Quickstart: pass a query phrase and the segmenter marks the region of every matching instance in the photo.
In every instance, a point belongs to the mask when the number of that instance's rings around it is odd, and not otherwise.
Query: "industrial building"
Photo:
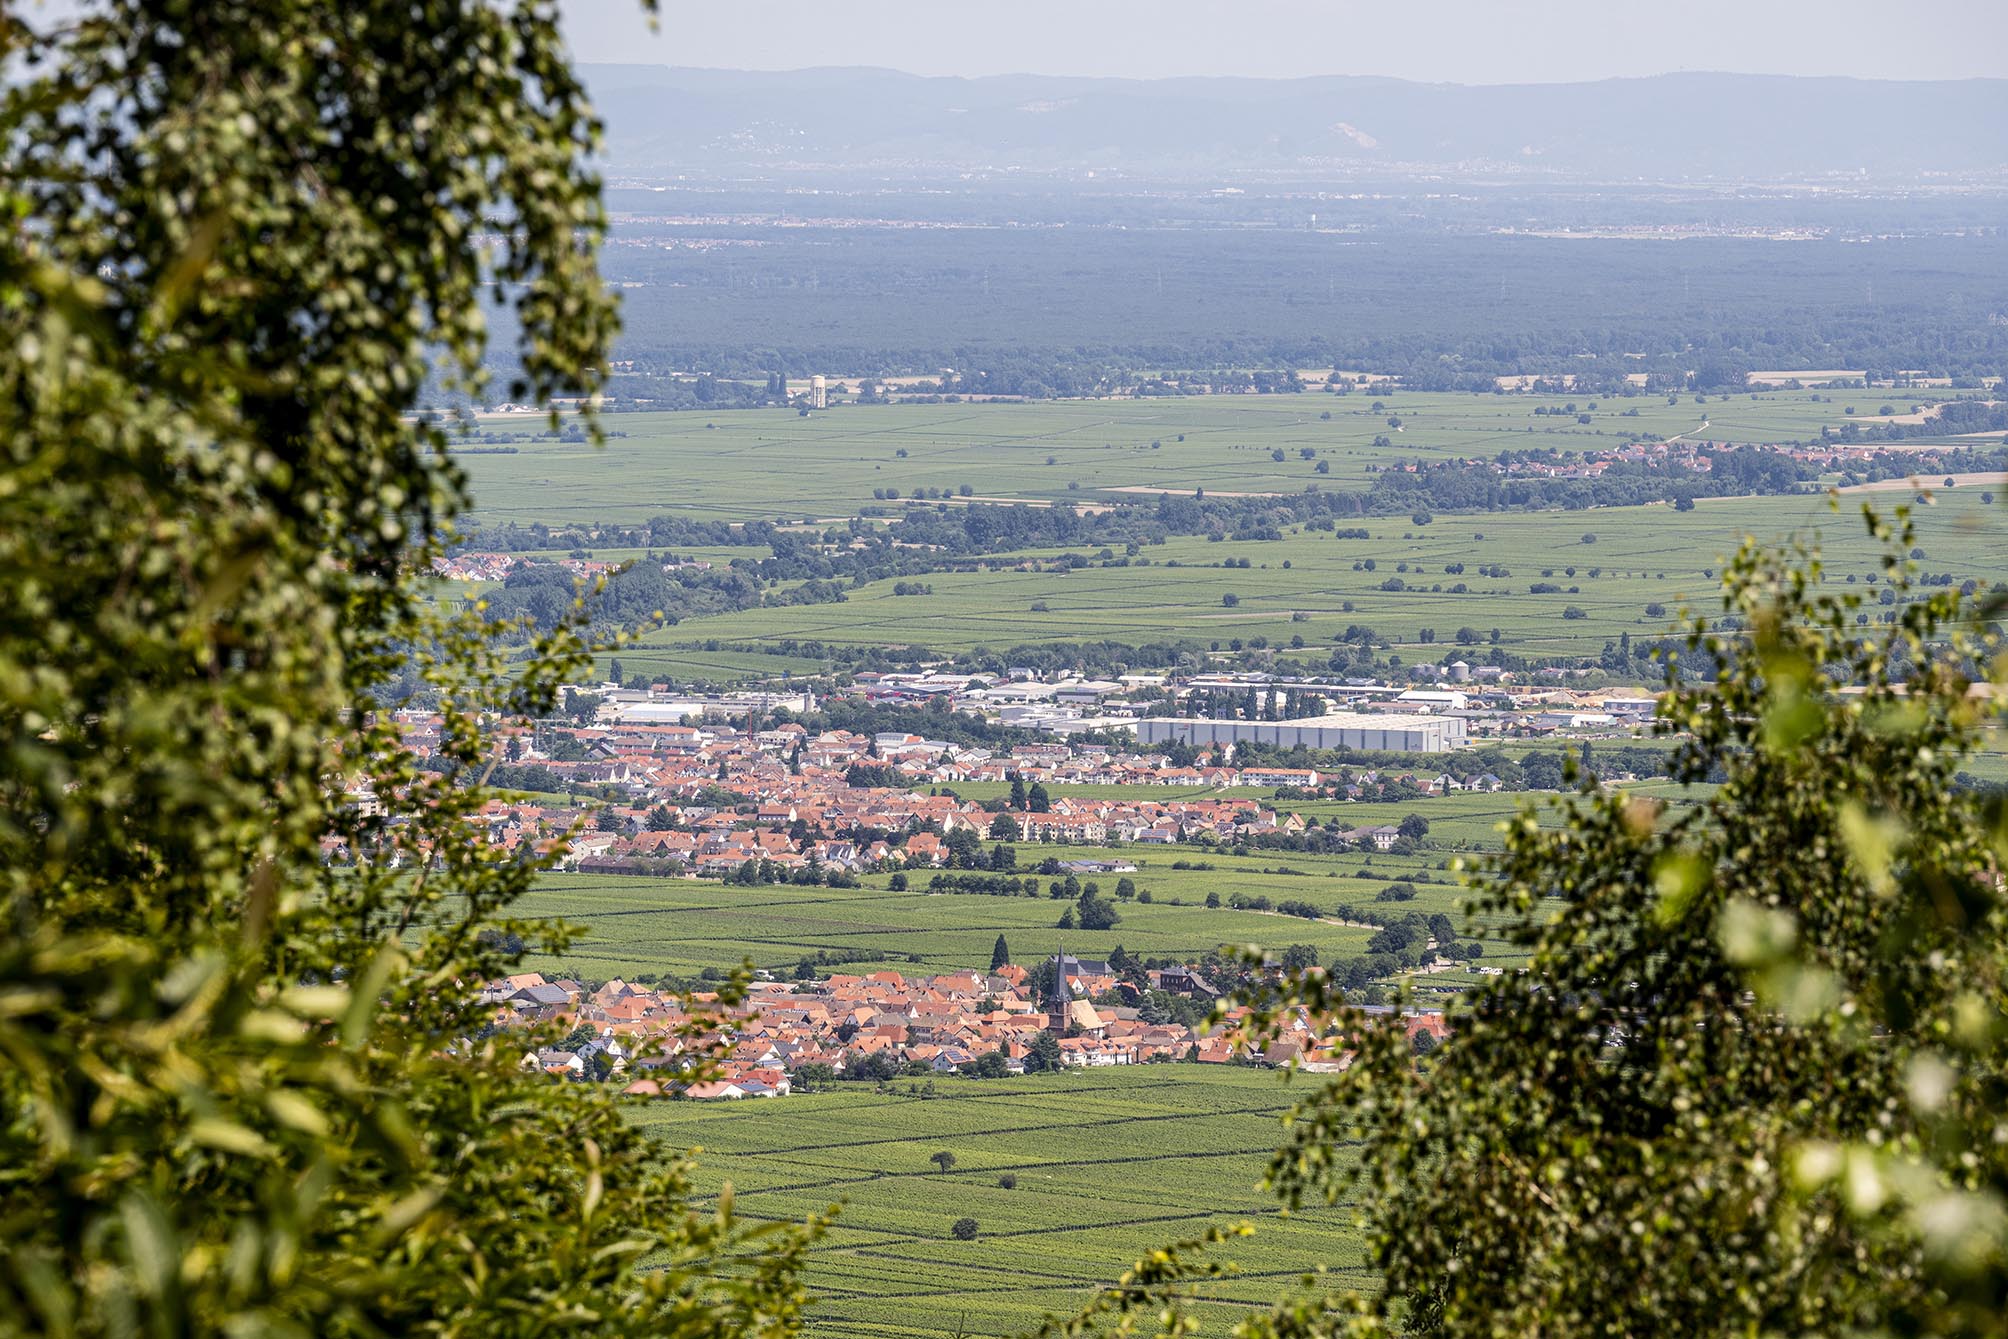
[[[1260,743],[1288,748],[1299,744],[1314,749],[1346,748],[1355,750],[1444,753],[1463,746],[1467,741],[1466,722],[1462,717],[1365,713],[1335,713],[1278,722],[1169,717],[1146,717],[1134,722],[1138,737],[1143,744],[1159,744],[1177,741],[1201,747],[1218,744]]]
[[[802,714],[814,711],[817,702],[813,692],[747,691],[718,694],[662,694],[617,688],[603,695],[596,718],[599,723],[610,725],[648,725],[681,724],[699,721],[734,721],[779,710]]]

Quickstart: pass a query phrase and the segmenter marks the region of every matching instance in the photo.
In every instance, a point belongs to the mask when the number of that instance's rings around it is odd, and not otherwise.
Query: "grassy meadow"
[[[1286,1216],[1255,1186],[1282,1132],[1280,1115],[1309,1079],[1288,1086],[1272,1071],[1180,1064],[997,1080],[935,1079],[931,1098],[908,1092],[927,1081],[897,1081],[886,1094],[868,1088],[723,1104],[657,1103],[633,1108],[633,1118],[670,1149],[700,1148],[701,1187],[711,1193],[730,1181],[737,1211],[757,1219],[792,1221],[841,1203],[836,1224],[812,1253],[809,1334],[864,1339],[947,1339],[953,1335],[1000,1336],[1026,1331],[1044,1315],[1076,1309],[1148,1249],[1240,1220],[1254,1224],[1254,1236],[1217,1249],[1240,1273],[1205,1287],[1207,1332],[1222,1333],[1235,1317],[1285,1291],[1296,1277],[1322,1266],[1353,1275],[1362,1252],[1344,1208],[1314,1208]],[[965,1215],[978,1221],[976,1239],[955,1241],[950,1226]],[[928,1160],[945,1149],[957,1160],[945,1174]]]
[[[627,665],[665,672],[732,652],[714,649],[793,638],[837,645],[919,645],[945,652],[1104,638],[1133,643],[1186,638],[1222,643],[1265,636],[1272,646],[1327,646],[1355,622],[1372,627],[1410,658],[1438,660],[1463,628],[1523,655],[1595,656],[1608,640],[1660,636],[1682,604],[1715,612],[1720,568],[1747,534],[1775,544],[1795,537],[1819,546],[1835,579],[1865,581],[1880,570],[1879,551],[1862,522],[1857,497],[1844,498],[1837,513],[1825,497],[1704,498],[1688,513],[1665,507],[1443,516],[1422,527],[1405,518],[1370,518],[1364,540],[1296,528],[1281,542],[1176,537],[1141,552],[1150,565],[1040,566],[1023,570],[931,574],[925,595],[896,595],[892,579],[852,589],[843,603],[755,609],[683,621],[648,634],[622,657]],[[1915,516],[1922,568],[1988,584],[2008,579],[2008,543],[2001,543],[1999,504],[1983,504],[1981,488],[1943,490]],[[787,673],[781,658],[750,655],[753,672]],[[1885,512],[1902,494],[1881,493],[1874,498]],[[1505,576],[1480,575],[1480,566],[1505,569]]]
[[[1356,390],[1344,396],[1321,393],[1176,399],[848,406],[804,417],[783,409],[617,415],[607,421],[614,438],[602,449],[548,439],[518,442],[514,453],[491,451],[462,456],[475,492],[477,521],[637,523],[665,513],[731,521],[847,518],[874,504],[873,489],[970,489],[977,498],[1093,504],[1118,489],[1294,494],[1310,486],[1350,490],[1370,487],[1375,470],[1395,460],[1490,457],[1507,450],[1581,451],[1685,435],[1742,443],[1816,438],[1822,426],[1844,424],[1850,402],[1867,422],[1892,392],[1760,392],[1694,402],[1694,397],[1641,396],[1592,402],[1588,397],[1480,396],[1403,391],[1377,398]],[[541,420],[515,415],[480,420],[486,432],[538,434]],[[1591,416],[1588,426],[1561,410],[1570,403]]]
[[[1585,398],[1396,393],[1380,400],[1358,392],[1186,399],[852,406],[806,417],[777,410],[617,415],[605,449],[541,439],[463,457],[477,500],[475,522],[640,522],[664,513],[716,520],[835,521],[909,505],[874,500],[873,490],[962,489],[982,500],[1094,507],[1149,491],[1280,494],[1312,487],[1361,490],[1388,464],[1542,447],[1570,452],[1685,434],[1739,442],[1814,438],[1857,399],[1858,418],[1872,418],[1889,394],[1772,391],[1669,403],[1658,395],[1591,403]],[[842,604],[770,607],[680,621],[623,655],[632,671],[716,682],[816,672],[820,661],[759,654],[759,646],[787,638],[857,646],[914,645],[947,652],[1104,638],[1135,643],[1175,638],[1325,645],[1349,624],[1366,623],[1412,654],[1434,659],[1461,628],[1530,656],[1593,655],[1618,635],[1655,636],[1668,622],[1646,606],[1710,605],[1722,563],[1747,534],[1773,545],[1795,537],[1821,543],[1835,572],[1866,577],[1878,568],[1857,509],[1867,499],[1885,510],[1908,496],[1901,488],[1845,499],[1837,515],[1824,495],[1703,499],[1688,513],[1667,506],[1439,515],[1423,526],[1403,516],[1366,519],[1366,540],[1295,528],[1281,543],[1177,537],[1137,554],[1069,571],[1049,551],[1000,556],[1006,570],[929,575],[925,595],[896,595],[890,579],[852,589]],[[1918,517],[1924,568],[1988,582],[2008,579],[2008,551],[1978,482],[1942,492]],[[678,554],[723,564],[765,549],[695,549]],[[532,433],[528,419],[488,418],[485,430]],[[612,547],[593,556],[618,561],[639,553]],[[1591,424],[1560,411],[1573,402]]]

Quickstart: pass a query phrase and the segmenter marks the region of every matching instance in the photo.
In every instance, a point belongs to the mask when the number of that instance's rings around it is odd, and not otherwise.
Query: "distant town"
[[[1077,959],[1064,952],[1065,927],[1141,897],[1122,847],[1242,848],[1277,844],[1326,852],[1413,852],[1427,834],[1429,797],[1562,785],[1558,748],[1539,752],[1553,770],[1504,763],[1512,778],[1485,769],[1486,741],[1551,736],[1628,741],[1656,704],[1644,690],[1575,691],[1453,665],[1439,685],[1289,681],[1258,673],[1124,676],[1108,680],[1032,674],[864,673],[844,689],[848,705],[938,721],[946,735],[978,722],[1004,739],[965,743],[917,732],[811,728],[799,721],[826,706],[808,691],[677,692],[665,685],[582,684],[567,692],[567,714],[501,730],[497,777],[515,795],[490,801],[479,817],[493,846],[576,873],[838,886],[889,873],[893,887],[1040,894],[1047,879],[1068,910],[1030,969],[1013,961],[1001,935],[989,967],[912,977],[881,964],[804,963],[794,974],[762,971],[742,1003],[652,980],[588,982],[525,972],[485,986],[498,1030],[559,1040],[526,1048],[523,1063],[562,1078],[619,1083],[630,1095],[721,1099],[780,1096],[820,1083],[1195,1061],[1344,1066],[1345,1039],[1300,1015],[1282,1040],[1245,1053],[1236,1010],[1211,1020],[1214,1004],[1250,979],[1241,965]],[[1314,821],[1291,808],[1297,800],[1412,802],[1399,822]],[[1391,1010],[1377,989],[1361,997],[1428,1046],[1447,1026],[1437,1009]],[[1469,968],[1446,929],[1413,955],[1422,971]],[[397,715],[406,740],[424,757],[438,744],[440,721],[422,710]],[[1304,765],[1292,758],[1350,752],[1370,761],[1384,749],[1401,761]],[[722,1054],[715,1076],[686,1079],[692,1055]],[[330,839],[325,855],[334,863],[374,857]],[[366,816],[385,807],[360,786],[346,800]],[[1139,692],[1173,715],[1137,715]],[[978,783],[998,794],[979,801],[957,793]]]
[[[815,882],[866,872],[985,867],[985,846],[1003,843],[1097,846],[1243,842],[1269,834],[1304,833],[1313,825],[1288,809],[1291,799],[1390,800],[1471,791],[1553,788],[1459,765],[1479,738],[1627,738],[1651,716],[1656,699],[1642,690],[1590,691],[1513,684],[1479,666],[1469,686],[1456,663],[1457,686],[1412,688],[1366,683],[1281,682],[1263,674],[1198,675],[1174,685],[1163,675],[1125,675],[1121,681],[941,673],[857,675],[856,696],[886,706],[929,704],[944,722],[969,719],[1053,736],[1038,742],[962,743],[917,733],[811,729],[794,720],[763,726],[760,719],[816,711],[811,691],[683,694],[666,688],[599,685],[574,690],[575,715],[503,730],[501,783],[536,795],[491,802],[484,815],[491,843],[555,857],[560,867],[583,872]],[[1442,765],[1300,765],[1288,756],[1304,750],[1443,755]],[[1331,823],[1323,828],[1327,844],[1386,851],[1413,837],[1396,825]],[[1240,715],[1140,715],[1129,693],[1146,687],[1170,705],[1232,701]],[[438,718],[417,710],[398,713],[407,742],[426,757],[439,740]],[[961,783],[1008,783],[1011,795],[979,802],[955,794]],[[1145,786],[1223,792],[1185,798],[1138,795]],[[358,788],[347,799],[366,813],[381,807],[375,794]],[[343,862],[359,855],[330,837],[326,857]],[[1054,790],[1121,787],[1115,794],[1053,794]]]
[[[1142,969],[1134,963],[1082,960],[1060,951],[1031,970],[1008,961],[989,969],[911,978],[889,969],[793,982],[756,982],[745,1001],[726,1005],[708,991],[686,997],[618,979],[590,988],[583,982],[526,973],[489,983],[483,992],[501,1028],[562,1034],[560,1045],[525,1050],[522,1064],[560,1078],[619,1082],[630,1096],[712,1100],[785,1096],[799,1087],[960,1074],[982,1077],[1163,1062],[1292,1064],[1317,1073],[1343,1070],[1351,1059],[1345,1040],[1299,1010],[1267,1041],[1249,1050],[1245,1006],[1224,1010],[1217,1025],[1206,1019],[1219,992],[1202,974],[1184,967]],[[1406,1031],[1424,1050],[1446,1034],[1442,1011],[1369,1006],[1369,1015]],[[1192,1003],[1185,1023],[1165,1016],[1165,997]],[[698,1055],[718,1062],[697,1082],[684,1079]]]

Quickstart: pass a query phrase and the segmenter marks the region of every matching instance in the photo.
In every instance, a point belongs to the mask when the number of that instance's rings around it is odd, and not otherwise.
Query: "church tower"
[[[1067,968],[1068,960],[1062,945],[1054,960],[1055,968],[1054,978],[1045,1003],[1048,1031],[1064,1037],[1069,1028],[1069,1007],[1073,998],[1068,981]]]

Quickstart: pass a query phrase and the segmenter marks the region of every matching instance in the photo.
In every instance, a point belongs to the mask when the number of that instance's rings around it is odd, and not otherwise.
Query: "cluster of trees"
[[[1260,850],[1285,851],[1318,855],[1346,853],[1360,849],[1355,826],[1332,817],[1323,825],[1310,826],[1301,832],[1264,831],[1237,835],[1232,851],[1243,855]],[[1408,814],[1402,820],[1403,830],[1388,849],[1395,855],[1411,855],[1417,850],[1428,830],[1427,820],[1416,814]]]
[[[1918,423],[1849,421],[1825,431],[1827,438],[1844,442],[1898,441],[1922,437],[1945,437],[1990,432],[2008,432],[2008,405],[1976,396],[1963,396],[1942,404]],[[1930,471],[1946,470],[1954,456],[1971,456],[1974,469],[1998,468],[2002,453],[1998,449],[1974,448],[1964,451],[1929,452],[1921,465],[1919,452],[1878,454],[1869,459],[1869,468],[1880,470],[1897,469],[1893,474],[1879,473],[1870,477],[1903,477],[1914,471],[1897,468],[1906,462]]]
[[[794,979],[802,981],[813,980],[818,974],[819,969],[864,962],[880,962],[888,960],[889,955],[886,950],[867,948],[819,949],[812,955],[803,955],[798,961],[793,972]]]
[[[765,605],[786,606],[844,602],[848,587],[834,580],[812,579],[783,587],[738,564],[722,569],[682,567],[667,571],[661,561],[644,559],[630,562],[606,574],[597,591],[586,591],[586,608],[593,625],[610,630],[640,630],[663,623],[673,624],[687,617],[736,611]],[[501,587],[482,597],[490,621],[526,620],[536,628],[552,628],[569,619],[583,588],[592,586],[557,562],[520,562],[506,577]]]
[[[1044,887],[1034,875],[1011,876],[1007,873],[947,872],[934,874],[925,886],[927,892],[1013,897],[1038,897],[1094,904],[1100,909],[1094,915],[1098,921],[1104,913],[1114,915],[1116,910],[1103,895],[1099,884],[1092,881],[1084,883],[1071,872],[1063,879],[1051,879]],[[1154,900],[1151,891],[1138,887],[1126,877],[1118,881],[1113,896],[1116,903],[1134,900],[1148,904]],[[1052,861],[1041,863],[1040,876],[1048,876],[1057,872]],[[1081,925],[1086,929],[1108,928],[1116,922],[1110,921],[1105,925]],[[997,848],[1009,858],[1014,854],[1007,848]],[[1007,871],[1013,866],[999,864],[996,870]],[[1007,958],[992,963],[993,967],[1001,965]]]
[[[845,869],[824,865],[813,857],[807,863],[792,868],[763,857],[745,860],[724,879],[726,883],[744,886],[776,885],[783,884],[806,887],[854,888],[860,886],[857,877]]]
[[[1698,497],[1799,492],[1817,482],[1817,471],[1777,451],[1748,446],[1712,452],[1711,469],[1692,468],[1675,462],[1615,462],[1594,476],[1558,478],[1510,473],[1505,463],[1421,462],[1411,469],[1381,470],[1365,500],[1365,509],[1382,514],[1399,514],[1423,505],[1436,510],[1461,512],[1638,505],[1654,502],[1690,502]]]
[[[854,762],[845,770],[845,783],[852,788],[904,788],[906,777],[890,764]]]
[[[900,1077],[927,1077],[930,1081],[918,1089],[918,1095],[930,1099],[936,1094],[931,1078],[937,1072],[928,1062],[917,1060],[901,1062],[887,1050],[868,1052],[846,1052],[842,1068],[821,1061],[801,1066],[794,1071],[792,1079],[795,1088],[806,1092],[830,1088],[840,1082],[885,1084]],[[985,1079],[1006,1077],[1009,1059],[1001,1051],[992,1051],[958,1067],[957,1072],[966,1077]],[[957,1160],[953,1153],[945,1150],[929,1156],[940,1172],[951,1171]],[[1046,1068],[1059,1069],[1057,1044],[1053,1048],[1054,1063]],[[839,1029],[841,1038],[847,1042],[856,1034]],[[1028,1057],[1026,1067],[1029,1073],[1033,1067]]]
[[[1295,688],[1258,689],[1252,686],[1239,692],[1218,688],[1192,692],[1182,703],[1161,703],[1165,713],[1191,714],[1225,720],[1275,721],[1292,719],[1317,713],[1323,709],[1323,698]]]
[[[1043,783],[1035,781],[1028,787],[1021,773],[1010,774],[1010,790],[1007,803],[1010,809],[1028,813],[1050,813],[1051,805],[1050,795]]]
[[[514,552],[563,549],[580,550],[582,557],[595,546],[665,550],[659,556],[666,562],[675,562],[674,545],[711,548],[768,548],[780,531],[773,522],[758,519],[741,522],[715,521],[663,514],[641,524],[585,523],[555,527],[543,522],[520,523],[504,521],[488,523],[454,544],[454,551],[467,550]]]
[[[958,873],[936,873],[927,881],[926,890],[930,893],[945,893],[1013,897],[1039,897],[1044,895],[1037,878],[1033,876],[1013,877],[1006,875],[962,872]]]
[[[1043,737],[1034,731],[988,722],[976,716],[948,711],[946,701],[938,699],[925,708],[871,702],[861,697],[832,696],[822,700],[816,713],[797,713],[778,708],[771,716],[772,727],[795,722],[813,733],[841,730],[868,736],[883,734],[909,734],[971,746],[1003,746],[1039,742]]]
[[[1090,883],[1081,890],[1075,903],[1066,909],[1057,923],[1057,928],[1064,930],[1079,929],[1097,932],[1110,930],[1120,923],[1121,915],[1113,903],[1101,896],[1096,885]]]

